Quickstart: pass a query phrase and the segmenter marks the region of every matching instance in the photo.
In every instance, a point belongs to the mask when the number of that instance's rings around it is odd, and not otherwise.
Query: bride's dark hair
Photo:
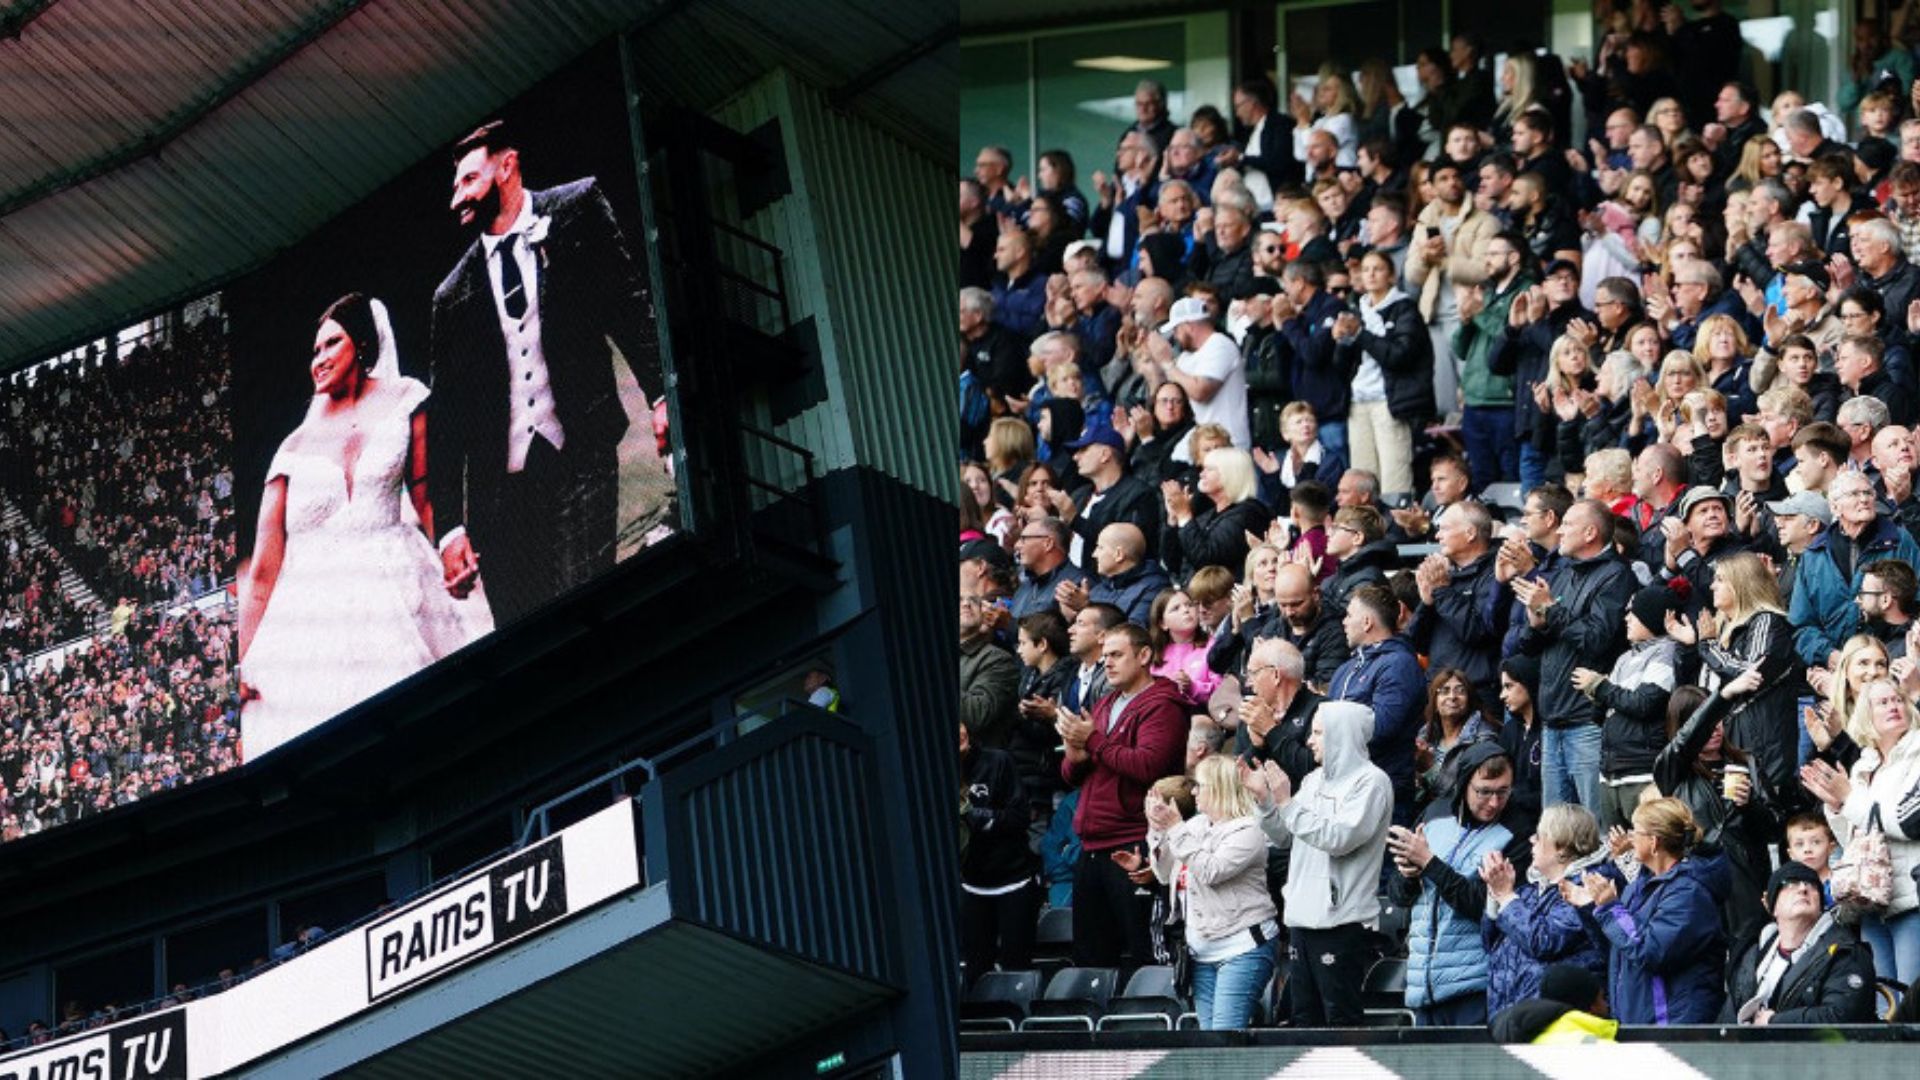
[[[371,308],[371,301],[364,293],[352,292],[337,299],[322,314],[316,323],[316,328],[330,320],[340,325],[354,345],[356,362],[363,375],[370,373],[378,360],[380,347],[377,328]]]

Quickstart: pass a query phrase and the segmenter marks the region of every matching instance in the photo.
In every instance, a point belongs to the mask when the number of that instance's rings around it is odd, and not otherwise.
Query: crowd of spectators
[[[204,319],[158,348],[139,343],[120,361],[43,366],[32,379],[9,382],[0,414],[0,482],[36,527],[106,603],[125,596],[140,602],[176,603],[214,590],[231,577],[236,554],[232,501],[230,367],[225,336],[214,319]]]
[[[61,585],[61,566],[51,550],[34,546],[25,528],[0,526],[0,652],[32,653],[80,635],[88,628],[87,612],[67,595]]]
[[[117,630],[106,630],[52,664],[11,664],[9,686],[0,696],[0,842],[15,840],[225,771],[238,763],[239,714],[233,675],[234,631],[230,610],[220,606],[165,615],[136,607]]]
[[[1356,1024],[1369,957],[1406,955],[1405,1005],[1422,1025],[1494,1024],[1496,1031],[1589,1035],[1609,1024],[1862,1022],[1920,978],[1920,624],[1915,624],[1920,512],[1914,481],[1920,401],[1920,123],[1912,53],[1863,19],[1847,92],[1827,105],[1788,90],[1766,103],[1741,76],[1740,31],[1715,0],[1595,6],[1603,43],[1591,63],[1522,50],[1492,64],[1470,35],[1419,54],[1420,101],[1401,100],[1385,62],[1322,69],[1309,100],[1254,77],[1179,122],[1157,83],[1142,82],[1110,162],[1043,153],[1030,182],[1007,149],[982,146],[960,188],[960,638],[966,966],[1027,968],[1041,901],[1072,906],[1074,964],[1107,968],[1169,962],[1184,973],[1203,1027],[1244,1027],[1276,967],[1296,1026]],[[1387,907],[1411,910],[1410,933],[1381,939]],[[1576,107],[1591,138],[1569,146]]]
[[[163,348],[139,343],[120,361],[48,365],[6,384],[0,415],[0,485],[33,526],[6,530],[6,611],[0,624],[5,679],[0,698],[0,842],[22,838],[230,768],[238,762],[238,717],[233,676],[233,623],[226,604],[185,605],[231,579],[234,548],[226,344],[215,319],[178,332]],[[62,566],[80,574],[98,600],[84,608],[60,581]]]

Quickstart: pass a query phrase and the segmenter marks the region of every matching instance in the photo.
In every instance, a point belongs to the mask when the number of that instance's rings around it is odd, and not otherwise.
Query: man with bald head
[[[1278,568],[1275,581],[1275,609],[1278,613],[1276,636],[1296,647],[1302,655],[1306,681],[1314,687],[1324,689],[1352,653],[1342,623],[1342,614],[1323,605],[1315,576],[1305,566],[1287,561]]]
[[[1560,538],[1561,562],[1541,579],[1514,579],[1510,588],[1524,606],[1527,626],[1518,639],[1522,653],[1541,658],[1540,696],[1537,714],[1548,723],[1542,737],[1542,806],[1575,800],[1592,810],[1599,805],[1601,732],[1599,707],[1572,686],[1571,675],[1577,666],[1609,671],[1626,644],[1622,614],[1639,584],[1629,565],[1615,554],[1613,543],[1614,515],[1605,504],[1590,499],[1577,502],[1564,515]]]
[[[1153,599],[1171,583],[1164,570],[1155,562],[1148,561],[1145,535],[1137,525],[1121,522],[1107,525],[1100,532],[1093,549],[1095,575],[1085,595],[1091,602],[1111,604],[1126,613],[1128,621],[1148,627]],[[1071,619],[1078,610],[1062,600],[1063,615]]]
[[[1920,539],[1920,499],[1915,498],[1913,476],[1916,460],[1913,430],[1896,425],[1888,425],[1874,434],[1872,441],[1873,482],[1880,513],[1891,517],[1910,532]]]
[[[1493,519],[1485,507],[1474,501],[1461,501],[1446,508],[1437,519],[1435,533],[1439,551],[1427,557],[1414,572],[1421,600],[1408,628],[1415,649],[1428,656],[1430,669],[1455,668],[1464,671],[1484,703],[1498,700],[1500,642],[1506,631],[1507,595],[1495,578],[1497,553],[1493,545]]]
[[[1324,129],[1316,129],[1308,133],[1305,142],[1304,162],[1307,182],[1311,184],[1319,179],[1336,175],[1339,144],[1333,133]]]

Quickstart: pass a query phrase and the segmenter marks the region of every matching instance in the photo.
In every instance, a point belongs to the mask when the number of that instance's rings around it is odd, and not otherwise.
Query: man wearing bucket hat
[[[1714,567],[1722,558],[1748,550],[1748,544],[1732,531],[1733,498],[1721,490],[1697,485],[1684,494],[1677,514],[1662,521],[1660,527],[1665,535],[1665,559],[1667,571],[1680,573],[1689,582],[1688,615],[1697,615],[1710,598]]]
[[[1244,363],[1239,349],[1230,337],[1217,330],[1204,298],[1190,295],[1174,302],[1167,322],[1159,328],[1161,334],[1171,339],[1179,351],[1173,362],[1163,365],[1163,374],[1187,393],[1197,424],[1218,424],[1226,428],[1235,446],[1246,450],[1251,444]]]

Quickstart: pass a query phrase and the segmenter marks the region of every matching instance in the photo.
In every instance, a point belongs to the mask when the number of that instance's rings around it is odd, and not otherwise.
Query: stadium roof
[[[282,249],[455,137],[481,113],[497,108],[619,28],[639,26],[643,87],[695,107],[710,107],[780,64],[832,92],[833,100],[944,161],[957,141],[957,23],[945,6],[870,0],[799,4],[770,0],[194,0],[0,0],[0,370],[14,369],[121,326],[159,307],[198,295]]]

